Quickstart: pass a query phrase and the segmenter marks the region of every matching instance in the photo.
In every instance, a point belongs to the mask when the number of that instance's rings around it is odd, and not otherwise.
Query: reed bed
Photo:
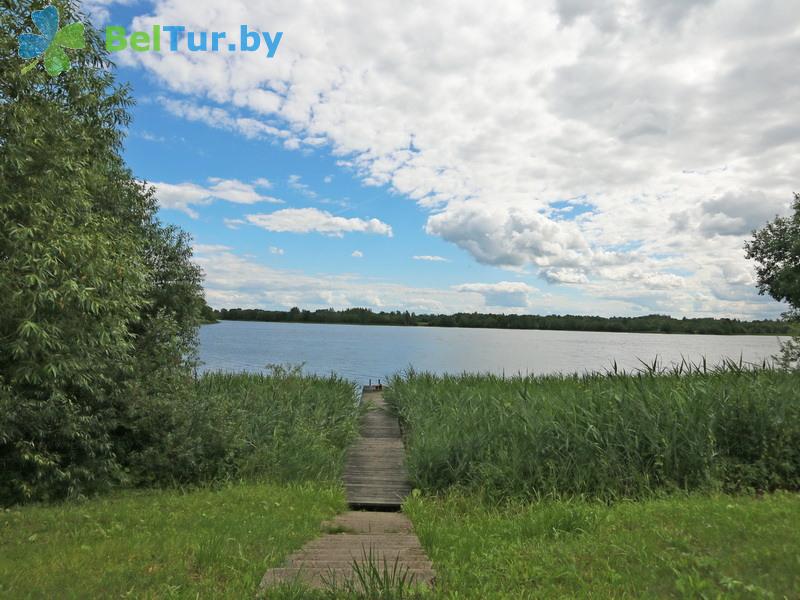
[[[635,374],[608,373],[567,376],[518,376],[509,378],[487,375],[438,376],[410,370],[391,379],[386,397],[400,417],[405,430],[408,466],[414,486],[433,493],[455,486],[476,490],[493,497],[526,497],[547,498],[580,497],[605,499],[634,498],[678,490],[800,490],[800,374],[764,368],[750,368],[730,362],[717,369],[684,364],[668,372],[652,365]]]
[[[171,422],[164,424],[162,441],[148,456],[140,456],[136,463],[146,465],[146,472],[137,478],[142,480],[152,479],[152,483],[196,483],[233,480],[259,480],[281,482],[316,480],[333,481],[339,477],[345,450],[357,434],[360,411],[354,383],[334,375],[323,377],[302,374],[298,368],[272,367],[267,373],[206,373],[196,380],[191,394],[169,413]]]

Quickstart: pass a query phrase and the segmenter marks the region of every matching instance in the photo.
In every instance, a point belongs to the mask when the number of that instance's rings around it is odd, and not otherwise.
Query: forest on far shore
[[[376,312],[366,308],[303,310],[295,307],[288,311],[237,308],[216,310],[214,314],[219,320],[377,325],[452,327],[617,332],[703,334],[729,335],[756,334],[789,335],[793,332],[790,322],[773,320],[757,320],[751,321],[723,318],[685,318],[677,319],[667,315],[654,314],[635,317],[609,317],[574,315],[530,315],[474,313],[438,314],[417,314],[406,311]]]

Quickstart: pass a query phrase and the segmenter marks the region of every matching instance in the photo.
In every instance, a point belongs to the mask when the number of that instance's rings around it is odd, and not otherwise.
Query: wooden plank
[[[348,502],[352,505],[379,505],[387,507],[398,507],[411,490],[404,461],[404,449],[398,419],[388,411],[382,391],[365,391],[361,400],[375,406],[361,420],[359,438],[348,451],[343,477]]]
[[[400,570],[417,583],[431,585],[436,577],[433,567],[413,530],[411,522],[400,513],[348,512],[325,524],[329,527],[342,529],[343,533],[329,534],[308,542],[303,548],[289,556],[282,566],[268,570],[261,583],[262,591],[279,583],[298,582],[322,588],[331,582],[331,576],[335,574],[339,578],[359,582],[353,571],[354,564],[364,565],[367,560],[373,560],[380,566],[384,563],[393,567],[396,560]]]
[[[309,542],[301,549],[289,557],[283,566],[267,570],[261,583],[262,591],[279,583],[299,582],[316,587],[324,587],[331,583],[331,577],[359,582],[353,571],[354,563],[362,564],[370,559],[393,566],[396,560],[401,571],[413,582],[432,586],[435,580],[433,567],[413,530],[411,522],[402,513],[365,511],[347,513],[324,525],[335,529],[340,527],[343,533],[329,534]],[[343,477],[347,500],[353,506],[383,509],[398,509],[411,489],[404,461],[405,452],[397,419],[388,412],[381,390],[365,391],[362,400],[374,404],[375,408],[362,419],[359,438],[348,451]]]

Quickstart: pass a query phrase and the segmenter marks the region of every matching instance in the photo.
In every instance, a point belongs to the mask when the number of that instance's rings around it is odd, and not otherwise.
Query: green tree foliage
[[[202,300],[200,270],[192,264],[187,234],[158,223],[153,191],[134,178],[120,156],[124,128],[128,125],[131,101],[127,88],[115,84],[100,35],[86,22],[87,49],[71,53],[73,68],[52,79],[39,67],[22,75],[24,61],[17,57],[17,36],[31,27],[30,12],[43,6],[26,0],[5,4],[0,14],[0,503],[84,494],[127,478],[129,449],[151,442],[157,434],[143,431],[144,415],[155,403],[167,412],[166,390],[178,390],[189,374],[185,359],[191,352]],[[81,19],[73,4],[58,3],[62,24]]]
[[[786,217],[777,217],[762,228],[754,232],[753,237],[745,246],[747,258],[755,260],[757,264],[756,268],[758,287],[760,294],[768,294],[776,300],[788,303],[791,307],[791,311],[787,316],[794,319],[800,318],[800,194],[794,193],[793,215]]]
[[[756,269],[759,294],[768,294],[776,300],[789,304],[790,308],[783,316],[789,321],[800,321],[800,194],[794,193],[793,214],[788,217],[777,217],[762,228],[753,233],[753,237],[745,246],[747,258],[755,260],[757,264]],[[781,362],[787,367],[797,367],[800,362],[800,337],[796,336],[784,344],[782,349]]]
[[[784,322],[768,320],[746,321],[735,319],[693,318],[676,319],[667,315],[649,315],[637,317],[606,317],[578,315],[531,315],[468,313],[419,315],[406,311],[374,312],[366,308],[353,308],[340,310],[324,309],[314,311],[302,310],[296,307],[288,311],[232,308],[217,310],[216,315],[223,320],[282,322],[297,322],[374,325],[460,327],[473,328],[530,329],[584,331],[674,333],[705,334],[786,334],[790,326]]]

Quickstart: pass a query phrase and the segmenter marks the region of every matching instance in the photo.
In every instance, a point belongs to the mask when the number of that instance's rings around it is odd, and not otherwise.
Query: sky
[[[128,33],[177,24],[196,32],[223,32],[238,42],[240,28],[282,36],[271,59],[265,51],[189,52],[184,38],[174,51],[114,52],[118,81],[129,83],[136,102],[124,154],[135,176],[155,186],[162,221],[177,224],[192,235],[196,260],[204,270],[206,298],[213,307],[314,308],[364,306],[379,310],[449,313],[461,311],[550,314],[636,315],[656,313],[692,317],[775,318],[785,307],[757,293],[752,266],[742,250],[753,229],[789,211],[800,168],[800,3],[781,0],[631,0],[600,2],[581,0],[482,2],[455,0],[437,2],[245,0],[86,0],[82,7],[98,27],[123,26]]]

